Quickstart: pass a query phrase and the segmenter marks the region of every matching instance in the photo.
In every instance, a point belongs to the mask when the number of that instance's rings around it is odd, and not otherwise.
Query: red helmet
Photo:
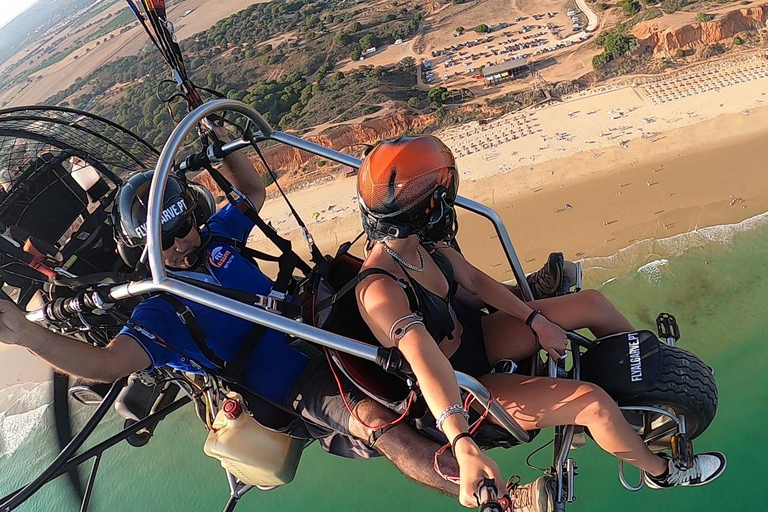
[[[459,179],[453,154],[440,140],[433,136],[401,137],[399,139],[382,142],[366,156],[360,167],[357,184],[358,200],[364,228],[370,238],[378,240],[385,238],[404,238],[417,233],[424,238],[436,241],[453,238],[457,228],[453,206],[457,193]]]

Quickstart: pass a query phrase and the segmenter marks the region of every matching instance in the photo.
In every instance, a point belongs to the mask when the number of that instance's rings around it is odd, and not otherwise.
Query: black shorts
[[[325,356],[321,356],[311,360],[295,385],[290,397],[288,404],[304,420],[304,426],[310,438],[318,439],[325,450],[347,458],[369,458],[380,455],[377,451],[369,447],[362,441],[352,437],[349,431],[350,409],[354,409],[360,401],[368,397],[356,387],[337,369],[336,373],[342,385],[343,395]]]
[[[449,360],[454,370],[459,371],[476,378],[491,373],[491,367],[486,352],[482,326],[482,319],[486,314],[471,306],[463,304],[461,301],[455,300],[453,306],[458,319],[462,326],[463,330],[459,347]]]

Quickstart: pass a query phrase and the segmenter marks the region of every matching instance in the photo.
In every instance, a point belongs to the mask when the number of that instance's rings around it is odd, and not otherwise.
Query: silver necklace
[[[419,258],[419,266],[418,267],[408,262],[399,254],[392,249],[386,244],[381,244],[385,247],[386,252],[402,265],[408,269],[412,270],[416,272],[423,272],[425,268],[423,255],[421,251],[419,246],[417,246],[417,251]]]

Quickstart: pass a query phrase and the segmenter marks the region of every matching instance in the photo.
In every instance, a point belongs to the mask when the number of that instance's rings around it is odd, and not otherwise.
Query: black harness
[[[222,243],[230,246],[243,256],[250,259],[277,262],[279,267],[278,278],[268,296],[238,290],[226,289],[217,285],[182,276],[175,276],[175,278],[228,297],[293,319],[302,318],[302,306],[285,300],[293,279],[293,270],[300,266],[297,262],[309,268],[290,248],[290,242],[284,239],[262,221],[263,226],[258,226],[266,233],[271,232],[276,240],[287,242],[287,247],[283,244],[281,249],[288,248],[279,257],[247,247],[242,241],[220,236],[211,236],[206,243]],[[246,366],[259,344],[267,329],[264,325],[254,324],[232,360],[228,362],[216,355],[206,342],[207,336],[197,321],[192,311],[176,297],[166,292],[157,295],[173,307],[180,321],[184,324],[197,347],[205,358],[218,367],[218,374],[227,381],[238,383],[244,382]],[[321,352],[302,340],[291,338],[287,341],[293,348],[309,358],[316,357]]]

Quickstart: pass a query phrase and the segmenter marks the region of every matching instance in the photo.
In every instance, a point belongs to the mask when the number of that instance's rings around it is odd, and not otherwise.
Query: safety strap
[[[371,430],[370,434],[368,438],[368,448],[375,448],[375,444],[381,436],[397,425],[393,423],[387,423],[381,427]]]
[[[178,316],[189,332],[194,342],[205,358],[221,369],[221,375],[224,379],[235,382],[244,382],[245,376],[245,369],[250,359],[266,331],[266,327],[255,323],[244,341],[238,349],[231,362],[224,361],[213,352],[206,342],[207,337],[197,321],[192,311],[173,295],[166,293],[156,295],[169,303],[176,311]]]
[[[189,332],[195,344],[206,359],[225,371],[229,364],[215,354],[206,343],[207,336],[200,326],[191,310],[173,295],[166,293],[162,293],[157,296],[170,304],[175,310],[179,319],[185,326]]]
[[[278,260],[279,271],[273,287],[272,295],[281,298],[285,297],[291,280],[294,269],[298,269],[308,277],[312,271],[309,265],[305,262],[293,251],[291,241],[282,237],[259,216],[258,212],[249,199],[229,183],[220,172],[210,165],[206,165],[205,167],[216,183],[224,191],[229,203],[251,220],[254,224],[282,253]]]
[[[208,239],[208,243],[223,243],[232,246],[236,251],[244,256],[265,261],[279,262],[280,257],[259,251],[248,247],[241,241],[233,238],[232,238],[213,235]]]
[[[333,294],[316,304],[316,311],[320,311],[334,304],[351,290],[355,288],[359,283],[371,275],[385,275],[396,281],[403,289],[408,299],[410,307],[412,311],[418,311],[418,301],[414,292],[410,284],[405,279],[400,278],[385,270],[378,268],[369,268],[359,273],[354,279],[346,283],[343,287]]]

